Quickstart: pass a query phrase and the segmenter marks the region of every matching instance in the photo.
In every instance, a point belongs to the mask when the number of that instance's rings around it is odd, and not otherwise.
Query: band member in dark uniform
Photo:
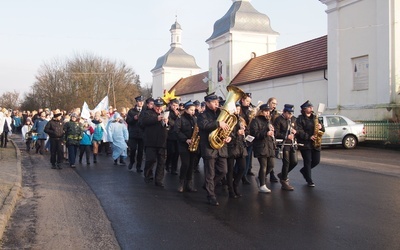
[[[136,161],[136,171],[139,173],[144,171],[141,168],[142,161],[143,157],[144,146],[143,137],[143,130],[139,124],[139,116],[143,110],[144,100],[144,96],[139,96],[135,97],[136,103],[135,107],[130,109],[127,114],[126,121],[128,125],[129,139],[128,143],[130,148],[130,162],[127,169],[131,170]]]
[[[218,206],[219,204],[216,198],[215,191],[216,183],[220,182],[227,172],[227,161],[228,153],[226,144],[221,148],[217,150],[213,149],[211,146],[208,138],[210,133],[214,130],[218,128],[229,130],[229,125],[224,121],[216,121],[221,111],[219,108],[219,97],[213,93],[208,95],[204,98],[206,102],[206,108],[203,113],[199,114],[198,121],[200,140],[200,147],[201,157],[203,158],[205,174],[205,187],[207,194],[208,201],[211,205]],[[227,137],[224,143],[229,143],[232,137]]]
[[[276,139],[282,139],[283,147],[282,169],[278,176],[283,190],[291,191],[295,189],[289,184],[288,173],[296,166],[298,162],[297,151],[297,143],[295,142],[296,126],[296,119],[293,115],[294,111],[294,106],[290,104],[285,104],[282,115],[279,116],[274,120],[275,136]],[[282,145],[278,145],[278,147],[282,147]]]
[[[179,106],[179,100],[175,98],[175,99],[170,100],[169,105],[168,103],[169,108],[167,109],[171,112],[169,112],[169,127],[167,141],[167,151],[166,168],[167,172],[169,172],[174,175],[178,175],[177,170],[179,156],[177,136],[174,128],[175,124],[175,121],[180,117]]]
[[[246,122],[243,118],[239,116],[240,110],[240,105],[238,102],[236,105],[236,114],[238,121],[231,134],[232,139],[228,144],[228,157],[227,161],[228,167],[227,180],[229,195],[230,198],[237,198],[242,196],[238,191],[238,186],[241,179],[245,171],[247,151],[245,146]],[[237,169],[235,170],[235,165]]]
[[[273,125],[275,120],[275,119],[280,116],[280,112],[278,112],[277,107],[278,103],[276,98],[274,97],[270,97],[267,102],[271,109],[270,114],[270,121]],[[275,175],[274,171],[273,169],[270,173],[270,182],[278,182],[278,178]]]
[[[274,133],[274,129],[272,124],[270,121],[270,108],[268,104],[262,104],[255,118],[251,121],[250,126],[250,134],[255,137],[253,141],[253,147],[254,157],[258,158],[259,163],[260,167],[258,176],[260,184],[260,188],[259,191],[263,193],[269,193],[272,191],[266,187],[266,175],[271,172],[274,167],[274,150],[275,146]]]
[[[195,160],[199,150],[198,148],[199,144],[198,127],[196,129],[197,123],[197,119],[195,115],[195,106],[193,102],[189,101],[184,104],[184,112],[175,122],[175,130],[177,135],[178,141],[178,146],[181,163],[178,192],[182,192],[186,191],[191,192],[195,192],[197,191],[194,187],[192,178]]]
[[[164,187],[163,181],[164,177],[164,168],[166,157],[166,145],[167,137],[168,117],[164,117],[163,112],[164,101],[159,97],[158,99],[154,100],[154,108],[143,111],[139,117],[139,121],[143,127],[145,127],[144,131],[145,161],[145,167],[144,172],[145,182],[147,183],[151,182],[152,178],[152,170],[155,163],[157,163],[156,167],[155,176],[155,185],[157,186]]]
[[[299,149],[303,158],[303,162],[304,166],[300,170],[309,187],[315,187],[311,174],[311,169],[317,166],[320,161],[321,146],[313,143],[319,139],[317,135],[319,131],[325,132],[325,129],[314,112],[313,111],[313,106],[310,101],[307,101],[301,105],[301,115],[296,119],[297,129],[296,137],[299,143]]]
[[[246,93],[244,97],[243,96],[239,102],[241,105],[241,109],[240,116],[245,120],[246,124],[250,124],[250,121],[252,113],[251,108],[250,110],[251,104],[251,93]],[[242,182],[247,185],[251,182],[247,179],[246,175],[254,176],[254,174],[251,170],[252,166],[253,150],[253,145],[249,142],[246,147],[247,151],[247,153],[245,169],[244,175],[242,177]]]

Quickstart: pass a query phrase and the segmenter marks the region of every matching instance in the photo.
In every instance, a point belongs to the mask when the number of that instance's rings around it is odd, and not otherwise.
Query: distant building
[[[176,50],[178,42],[172,42],[170,51],[158,60],[153,72],[153,96],[159,95],[164,90],[172,90],[185,101],[190,99],[202,101],[207,92],[215,92],[222,96],[226,96],[226,85],[233,84],[252,94],[254,103],[261,101],[266,102],[269,97],[276,97],[279,103],[278,108],[282,108],[284,103],[294,104],[298,111],[303,101],[310,100],[316,107],[320,102],[326,105],[325,113],[340,113],[356,120],[366,119],[375,120],[389,119],[400,120],[400,30],[399,25],[400,5],[399,1],[389,0],[319,0],[327,5],[328,23],[328,35],[300,43],[280,50],[276,50],[276,40],[279,34],[271,28],[269,18],[255,9],[248,0],[233,0],[232,6],[223,17],[215,22],[213,33],[206,41],[209,46],[209,71],[201,72],[192,57],[182,50]],[[176,28],[179,24],[175,23],[176,32],[171,26],[172,37],[180,35],[180,27]]]

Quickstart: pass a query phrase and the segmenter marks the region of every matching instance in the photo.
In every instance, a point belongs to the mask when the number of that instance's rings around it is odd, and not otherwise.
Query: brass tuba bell
[[[221,108],[221,112],[218,117],[216,121],[223,121],[228,124],[229,128],[228,130],[224,130],[220,128],[218,128],[211,132],[208,138],[211,147],[217,150],[223,147],[225,142],[224,142],[226,138],[230,135],[234,128],[237,122],[237,117],[232,113],[236,108],[236,102],[246,94],[241,89],[235,86],[230,85],[227,86],[228,94],[225,103]]]

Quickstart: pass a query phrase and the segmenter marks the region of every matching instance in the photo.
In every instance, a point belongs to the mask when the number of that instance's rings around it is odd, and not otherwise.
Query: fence
[[[400,123],[396,123],[387,121],[357,121],[364,124],[366,133],[366,140],[369,141],[381,141],[385,143],[396,144],[400,144]]]

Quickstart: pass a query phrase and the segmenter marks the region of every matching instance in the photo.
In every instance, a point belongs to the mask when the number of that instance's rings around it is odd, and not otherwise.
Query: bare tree
[[[14,90],[14,92],[6,92],[1,95],[0,100],[0,107],[6,108],[9,109],[19,109],[20,105],[20,99],[19,97],[20,93]]]
[[[116,62],[96,56],[92,54],[76,54],[72,59],[68,59],[64,62],[60,60],[54,60],[41,66],[36,77],[36,81],[32,87],[32,94],[25,96],[37,101],[39,107],[59,108],[69,110],[73,108],[81,107],[85,101],[92,109],[108,94],[110,105],[118,107],[124,106],[128,107],[132,105],[134,97],[140,94],[140,85],[139,77],[133,70],[121,62]]]

